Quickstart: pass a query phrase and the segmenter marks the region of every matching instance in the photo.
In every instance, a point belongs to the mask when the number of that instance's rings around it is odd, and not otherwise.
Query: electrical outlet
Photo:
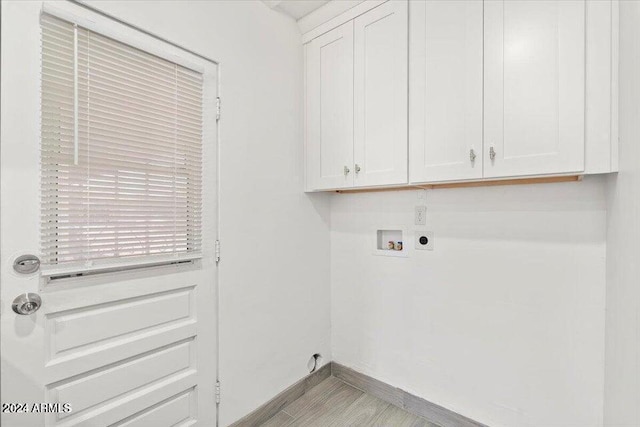
[[[415,249],[420,250],[427,250],[432,251],[434,248],[434,240],[432,231],[424,231],[420,230],[415,232]]]
[[[415,209],[415,225],[426,225],[426,206],[416,206]]]

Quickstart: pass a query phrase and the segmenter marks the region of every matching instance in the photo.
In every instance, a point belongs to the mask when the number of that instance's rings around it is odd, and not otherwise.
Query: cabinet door
[[[349,187],[353,184],[353,22],[350,21],[337,28],[322,35],[308,43],[305,48],[306,62],[306,142],[307,190],[317,190]]]
[[[406,1],[389,1],[354,19],[354,76],[355,81],[354,98],[355,107],[354,156],[355,187],[407,183],[407,160],[408,138],[407,134],[408,50],[408,17]]]
[[[585,64],[585,2],[576,0],[530,1],[511,0],[507,1],[487,0],[484,4],[485,28],[485,82],[484,177],[497,177],[581,172],[584,168]]]
[[[483,59],[483,2],[475,0],[458,1],[437,0],[410,3],[410,135],[410,155],[409,162],[411,182],[433,182],[482,178],[482,157]]]

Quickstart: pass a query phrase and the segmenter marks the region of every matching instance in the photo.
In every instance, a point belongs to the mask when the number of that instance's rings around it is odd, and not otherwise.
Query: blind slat
[[[89,130],[81,130],[80,135],[81,141],[91,136],[93,141],[100,142],[105,146],[111,146],[114,150],[123,146],[129,146],[144,149],[147,143],[154,143],[157,148],[174,151],[176,147],[185,154],[193,154],[200,157],[199,153],[193,146],[193,141],[185,138],[172,141],[166,141],[135,135],[128,135],[124,133],[109,132],[108,130],[103,131],[99,129],[92,128],[89,135]],[[48,125],[45,128],[43,124],[43,130],[49,133],[57,134],[61,129],[67,129],[60,126],[53,127]],[[47,138],[45,142],[53,146],[58,146],[56,139],[52,140]],[[48,137],[48,134],[43,136]],[[97,138],[102,137],[103,139]]]

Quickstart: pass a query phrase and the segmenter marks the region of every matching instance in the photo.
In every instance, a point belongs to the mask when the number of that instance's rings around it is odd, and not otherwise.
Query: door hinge
[[[215,259],[216,263],[219,263],[220,261],[220,242],[221,241],[217,240],[215,242]]]
[[[215,400],[218,405],[220,402],[221,389],[220,388],[220,381],[216,381],[215,388]]]
[[[216,121],[219,121],[221,116],[221,101],[220,97],[217,97],[216,100]]]

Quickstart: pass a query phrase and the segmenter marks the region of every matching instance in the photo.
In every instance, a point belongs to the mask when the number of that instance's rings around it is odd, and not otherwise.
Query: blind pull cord
[[[79,159],[79,124],[78,126],[79,118],[79,108],[78,103],[79,105],[78,97],[79,99],[78,86],[78,29],[77,24],[74,24],[74,33],[73,31],[74,39],[74,90],[74,165],[78,165]]]

